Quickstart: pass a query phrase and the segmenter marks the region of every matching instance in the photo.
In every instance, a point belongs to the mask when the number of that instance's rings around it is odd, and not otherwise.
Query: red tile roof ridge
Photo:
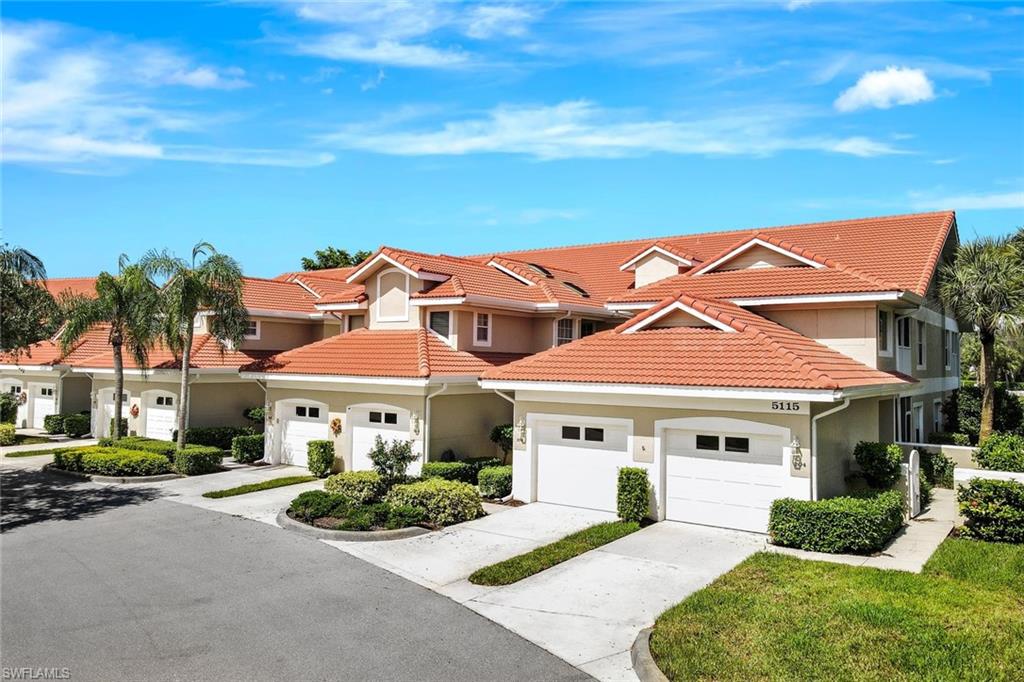
[[[451,285],[455,292],[456,296],[462,297],[466,296],[466,292],[458,276],[459,275],[452,275],[450,279]]]
[[[421,327],[417,330],[418,374],[424,377],[430,377],[430,360],[427,334],[432,333]]]
[[[954,228],[956,224],[955,219],[955,213],[950,210],[944,223],[941,233],[934,244],[928,258],[927,266],[923,271],[918,283],[915,293],[923,297],[927,291],[928,286],[935,268],[941,255],[943,247],[948,239],[950,230]]]
[[[666,238],[659,238],[651,242],[648,242],[642,245],[621,262],[627,263],[635,259],[644,252],[656,247],[666,251],[683,259],[696,263],[702,262],[700,258],[692,254],[673,246],[664,240]]]
[[[952,216],[955,212],[951,209],[902,214],[882,215],[851,219],[838,219],[834,220],[759,227],[742,228],[701,232],[680,233],[655,237],[639,238],[543,247],[519,249],[499,253],[505,257],[512,257],[520,253],[530,253],[552,251],[585,247],[607,246],[675,239],[682,237],[700,237],[719,236],[733,233],[737,234],[799,228],[816,227],[897,219],[909,219],[946,214]],[[483,258],[484,254],[466,256],[465,258]]]

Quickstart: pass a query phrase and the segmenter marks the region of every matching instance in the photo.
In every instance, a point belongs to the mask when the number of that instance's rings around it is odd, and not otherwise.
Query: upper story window
[[[574,321],[571,319],[561,319],[557,320],[556,333],[556,345],[563,345],[569,343],[574,340]]]
[[[446,339],[450,339],[451,325],[451,311],[431,311],[429,314],[429,328],[436,333]]]
[[[491,315],[488,313],[475,313],[474,336],[474,345],[479,346],[491,346]]]
[[[585,298],[589,298],[589,293],[585,290],[577,285],[570,282],[563,282],[563,285],[567,288]]]
[[[596,333],[598,321],[594,320],[584,319],[580,321],[580,339]]]
[[[259,321],[250,319],[251,320],[247,320],[247,324],[244,336],[245,339],[256,340],[260,339],[261,326]]]
[[[896,325],[896,332],[897,346],[903,348],[910,348],[910,318],[906,317],[898,317]]]
[[[916,320],[916,327],[917,336],[916,343],[916,359],[917,368],[922,369],[926,367],[927,361],[926,336],[926,327],[925,322],[921,320]]]
[[[527,265],[536,272],[548,278],[552,277],[551,272],[546,268],[538,264],[532,263],[528,263]]]
[[[892,352],[891,343],[891,312],[887,310],[878,310],[878,349],[880,355],[891,356]]]

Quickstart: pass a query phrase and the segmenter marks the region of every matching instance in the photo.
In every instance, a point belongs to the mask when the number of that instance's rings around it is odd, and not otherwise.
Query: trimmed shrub
[[[422,508],[405,505],[390,505],[388,517],[384,525],[386,529],[398,529],[422,524],[427,521],[425,512]]]
[[[254,424],[252,428],[259,432],[263,432],[266,420],[266,410],[264,406],[257,406],[245,409],[243,412],[243,417]]]
[[[395,506],[382,502],[374,504],[348,509],[343,521],[335,526],[335,529],[354,531],[367,531],[379,528],[390,530],[404,528],[422,523],[425,519],[424,511],[420,508],[405,506]]]
[[[368,457],[377,473],[379,473],[385,485],[389,487],[404,480],[408,466],[418,457],[411,451],[411,442],[407,441],[393,440],[386,444],[379,435],[375,437],[374,447],[368,452]]]
[[[89,412],[82,414],[77,414],[67,415],[64,419],[63,425],[65,435],[75,438],[80,437],[89,433],[91,429],[91,422]]]
[[[946,419],[946,431],[957,432],[968,434],[972,443],[977,442],[980,430],[981,388],[977,386],[963,386],[952,393],[943,404],[942,413]],[[1019,398],[998,385],[995,389],[994,414],[994,427],[995,431],[1020,433],[1024,432],[1024,406]]]
[[[182,450],[176,452],[174,456],[174,468],[177,473],[187,476],[206,474],[221,470],[223,452],[220,448],[213,446],[201,446],[191,445]]]
[[[930,484],[944,488],[953,489],[954,461],[939,451],[919,450],[920,460],[920,470]]]
[[[903,457],[903,451],[899,445],[892,443],[885,443],[861,441],[856,446],[854,450],[854,456],[869,485],[874,488],[881,489],[889,489],[898,481],[901,474],[901,465]]]
[[[919,470],[919,483],[920,501],[922,506],[928,505],[932,501],[934,485],[929,480],[927,475],[923,468]]]
[[[43,424],[43,428],[46,433],[51,434],[63,433],[64,427],[64,421],[65,415],[59,414],[44,415]]]
[[[994,432],[983,441],[974,455],[975,460],[983,469],[1013,472],[1024,472],[1024,436],[1013,434]]]
[[[961,534],[967,537],[996,542],[1024,543],[1024,483],[986,479],[972,479],[967,486],[960,486],[958,490],[959,512],[966,520],[965,526],[961,528]]]
[[[354,505],[364,505],[380,501],[385,491],[384,485],[381,477],[376,471],[348,471],[329,476],[324,483],[324,489],[329,493],[341,496]]]
[[[468,482],[476,484],[478,472],[485,468],[500,466],[504,465],[504,461],[500,458],[494,457],[474,457],[461,460],[472,467],[474,471],[473,479]]]
[[[251,435],[255,431],[250,427],[220,426],[222,427],[190,427],[186,429],[185,438],[186,443],[190,444],[217,447],[222,450],[227,451],[231,449],[231,443],[233,438],[240,435]],[[178,432],[176,428],[172,434],[171,441],[177,441]]]
[[[55,450],[52,457],[52,464],[55,468],[67,471],[78,472],[82,472],[81,463],[81,459],[84,451],[96,448],[65,448]]]
[[[236,436],[232,439],[231,452],[234,460],[240,463],[251,463],[259,460],[264,457],[264,434],[253,434]]]
[[[351,505],[348,501],[340,496],[319,490],[313,490],[301,493],[292,502],[289,509],[293,517],[307,523],[311,523],[320,517],[335,516],[344,516]]]
[[[512,452],[513,446],[513,439],[514,433],[513,424],[500,424],[493,427],[490,434],[490,440],[501,449],[505,458]]]
[[[428,462],[423,465],[421,474],[423,478],[431,478],[436,477],[448,480],[461,481],[468,483],[474,483],[476,480],[476,469],[470,464],[466,462],[456,461],[447,462],[439,461]]]
[[[121,417],[121,428],[119,432],[121,436],[128,436],[128,421],[127,417]],[[112,417],[109,422],[108,426],[110,435],[114,435],[115,431],[115,418]]]
[[[11,393],[0,393],[0,423],[7,424],[15,424],[17,417],[17,410],[18,406],[17,401]]]
[[[329,475],[334,464],[335,458],[335,452],[333,442],[329,440],[310,440],[307,445],[307,466],[311,474],[321,478]]]
[[[639,522],[648,516],[650,505],[650,485],[647,470],[639,467],[623,467],[618,470],[617,493],[617,509],[619,518],[625,521]]]
[[[16,438],[16,432],[15,425],[7,423],[0,423],[0,446],[14,445]]]
[[[115,441],[110,438],[103,438],[98,441],[101,446],[114,446],[124,449],[135,450],[160,454],[168,458],[172,462],[177,448],[176,444],[170,441],[165,441],[137,436],[128,436]]]
[[[446,526],[474,519],[483,515],[479,494],[474,486],[466,483],[436,478],[430,478],[415,483],[395,485],[387,494],[385,501],[395,506],[411,506],[423,509],[429,522],[437,526]]]
[[[115,448],[107,449],[97,447],[95,451],[81,453],[80,468],[86,473],[110,476],[148,476],[168,473],[171,469],[168,459],[160,454]]]
[[[965,433],[933,432],[927,437],[927,442],[931,444],[966,446],[970,446],[970,437]]]
[[[481,495],[486,498],[502,498],[511,494],[512,490],[512,465],[487,467],[479,471],[478,480],[478,484]]]
[[[786,498],[775,500],[770,510],[769,534],[773,544],[818,552],[863,554],[881,550],[903,525],[904,505],[902,491],[889,490],[858,497],[838,497],[815,501]]]

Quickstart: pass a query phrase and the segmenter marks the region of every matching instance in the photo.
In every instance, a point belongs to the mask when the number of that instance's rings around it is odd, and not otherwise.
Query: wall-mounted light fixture
[[[790,444],[791,452],[792,468],[797,471],[802,470],[805,466],[800,448],[801,444],[798,437],[794,436]]]
[[[526,444],[526,437],[527,429],[526,422],[524,417],[520,417],[516,425],[519,434],[518,441],[522,444]]]
[[[420,433],[420,423],[419,416],[417,412],[412,412],[411,417],[413,428],[413,434],[418,436]]]

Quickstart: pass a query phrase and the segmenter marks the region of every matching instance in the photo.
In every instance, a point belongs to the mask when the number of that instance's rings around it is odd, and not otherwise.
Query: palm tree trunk
[[[177,441],[177,449],[184,449],[186,442],[187,417],[189,406],[189,386],[188,381],[190,362],[191,349],[194,331],[193,326],[190,322],[186,325],[185,336],[185,342],[182,350],[181,367],[181,378],[177,417],[177,426],[178,430]]]
[[[990,332],[982,330],[979,334],[981,353],[979,372],[979,382],[982,394],[979,441],[983,441],[994,429],[994,408],[995,396],[994,375],[995,335]]]
[[[119,440],[124,434],[121,433],[122,406],[122,400],[124,385],[122,346],[120,339],[112,340],[115,381],[114,410],[114,422],[111,435],[115,440]]]

